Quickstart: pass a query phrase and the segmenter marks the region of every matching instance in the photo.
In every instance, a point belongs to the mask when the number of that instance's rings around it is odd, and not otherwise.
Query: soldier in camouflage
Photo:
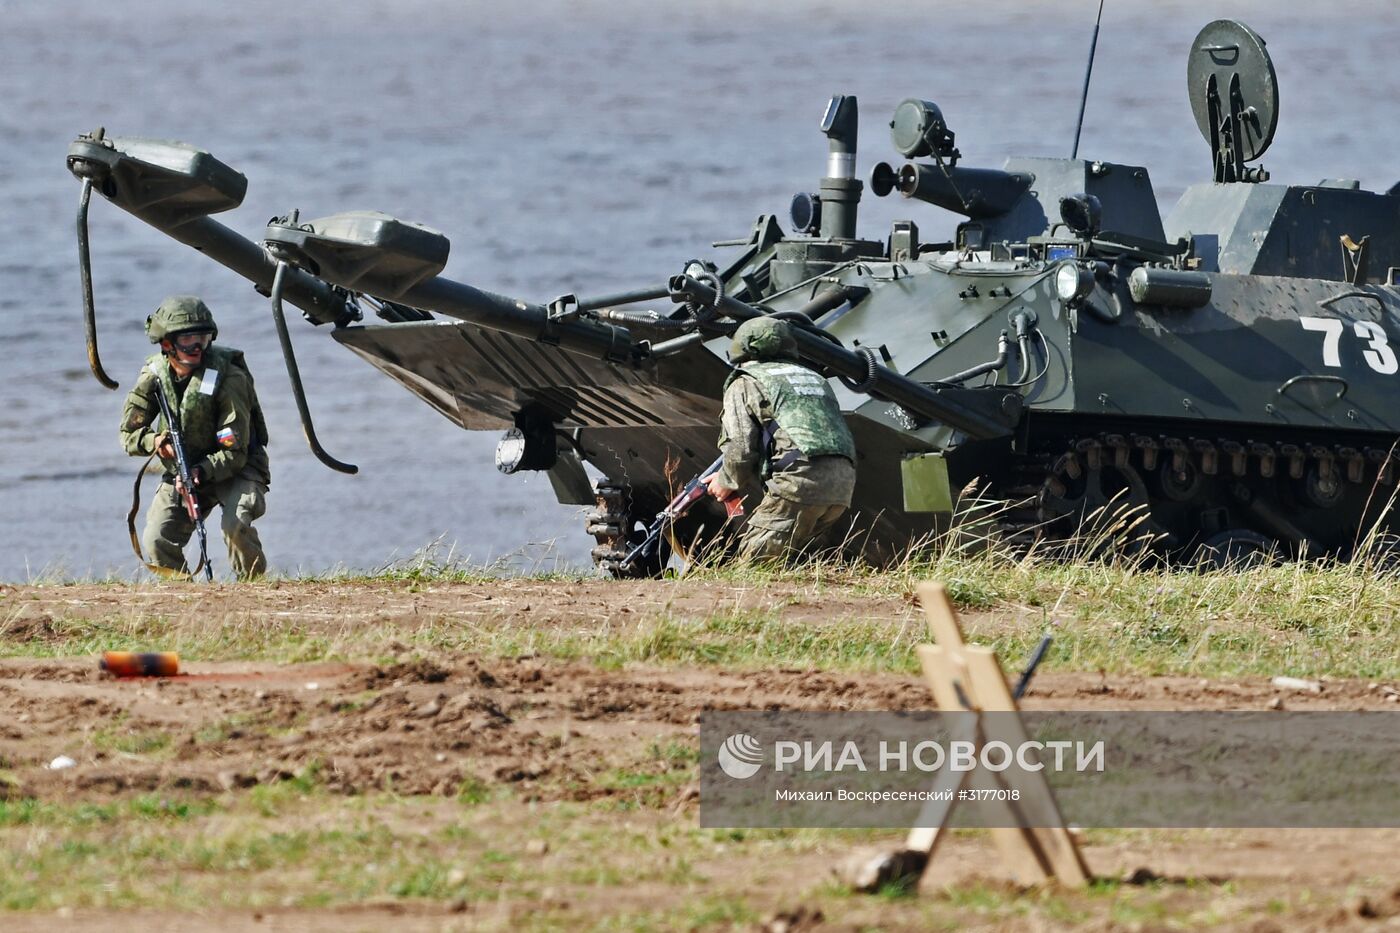
[[[750,514],[740,546],[741,559],[766,560],[788,558],[818,543],[849,508],[855,481],[855,444],[828,382],[800,362],[790,324],[770,318],[756,318],[742,323],[733,336],[730,357],[736,367],[725,384],[720,445],[724,466],[706,480],[710,494],[721,499],[763,488],[763,501]]]
[[[174,451],[164,425],[156,425],[161,413],[152,386],[158,381],[178,414],[201,509],[206,515],[215,503],[221,507],[221,526],[234,573],[240,581],[255,578],[266,572],[267,562],[253,522],[264,514],[266,492],[270,481],[266,426],[242,351],[211,345],[218,333],[212,314],[203,301],[194,296],[176,296],[166,299],[146,322],[147,335],[161,351],[148,359],[125,403],[121,426],[122,445],[132,456],[160,456],[166,472],[148,513],[142,544],[156,566],[189,573],[183,550],[195,529],[178,493]]]

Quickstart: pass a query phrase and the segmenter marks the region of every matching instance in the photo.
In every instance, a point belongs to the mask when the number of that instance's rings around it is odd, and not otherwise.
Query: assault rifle
[[[158,380],[153,383],[154,392],[164,420],[170,443],[174,451],[177,470],[177,480],[176,487],[184,502],[186,510],[196,527],[200,554],[199,564],[192,575],[198,575],[202,567],[206,581],[212,582],[212,571],[207,552],[207,536],[203,515],[198,502],[193,474],[186,452],[178,415],[163,391],[161,384]]]
[[[646,537],[632,549],[620,563],[620,569],[626,570],[639,560],[649,560],[655,557],[659,551],[661,536],[669,526],[688,512],[693,505],[708,493],[707,487],[703,480],[720,470],[725,460],[722,455],[689,481],[686,485],[654,519],[648,527]],[[744,514],[741,497],[736,493],[723,501],[730,519]]]

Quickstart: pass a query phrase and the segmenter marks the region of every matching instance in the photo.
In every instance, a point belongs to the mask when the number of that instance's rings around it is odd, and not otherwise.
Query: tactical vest
[[[824,378],[807,367],[788,361],[753,361],[744,363],[729,376],[725,387],[735,378],[747,375],[757,380],[774,413],[775,421],[807,458],[828,455],[839,455],[855,462],[855,445],[832,389]]]
[[[252,378],[242,351],[210,345],[205,351],[202,366],[192,374],[183,387],[183,394],[176,391],[172,372],[163,355],[158,354],[147,359],[147,367],[159,380],[167,399],[173,401],[179,398],[178,415],[189,455],[198,459],[220,449],[216,435],[218,428],[218,397],[222,389],[226,373],[232,368],[240,369],[252,386]],[[249,453],[268,444],[268,431],[254,391],[250,420],[252,435],[249,445]]]

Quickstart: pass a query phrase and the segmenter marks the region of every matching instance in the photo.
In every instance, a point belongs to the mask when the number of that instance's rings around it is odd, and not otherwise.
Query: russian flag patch
[[[219,445],[224,448],[232,448],[237,442],[237,438],[235,433],[232,428],[226,427],[219,430],[216,435],[216,439]]]

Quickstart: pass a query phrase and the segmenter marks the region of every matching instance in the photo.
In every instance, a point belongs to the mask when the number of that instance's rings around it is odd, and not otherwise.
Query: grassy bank
[[[157,601],[96,612],[49,599],[63,584],[0,590],[0,656],[69,656],[90,654],[115,645],[176,650],[203,660],[295,661],[380,658],[409,649],[496,657],[529,654],[594,661],[605,668],[636,661],[665,666],[794,667],[838,671],[916,672],[913,647],[926,636],[914,595],[920,580],[941,580],[960,608],[969,632],[1008,659],[1025,657],[1048,629],[1056,638],[1046,669],[1116,673],[1221,676],[1291,675],[1391,680],[1400,675],[1400,575],[1363,564],[1295,563],[1231,571],[1162,570],[1131,561],[1056,562],[988,553],[972,556],[949,554],[886,571],[815,564],[792,570],[745,568],[702,569],[677,580],[633,583],[565,577],[500,579],[470,568],[419,562],[374,575],[323,577],[214,588],[220,594],[253,594],[253,606],[240,610],[213,608],[195,617]],[[331,587],[351,594],[379,590],[404,597],[461,589],[461,603],[363,621],[310,618],[294,612],[260,612],[255,597],[274,591],[293,607],[301,594]],[[490,600],[504,586],[530,585],[534,605]],[[25,614],[38,593],[50,604],[40,626]],[[193,585],[164,591],[195,599],[203,591]],[[717,594],[697,608],[693,593]]]

